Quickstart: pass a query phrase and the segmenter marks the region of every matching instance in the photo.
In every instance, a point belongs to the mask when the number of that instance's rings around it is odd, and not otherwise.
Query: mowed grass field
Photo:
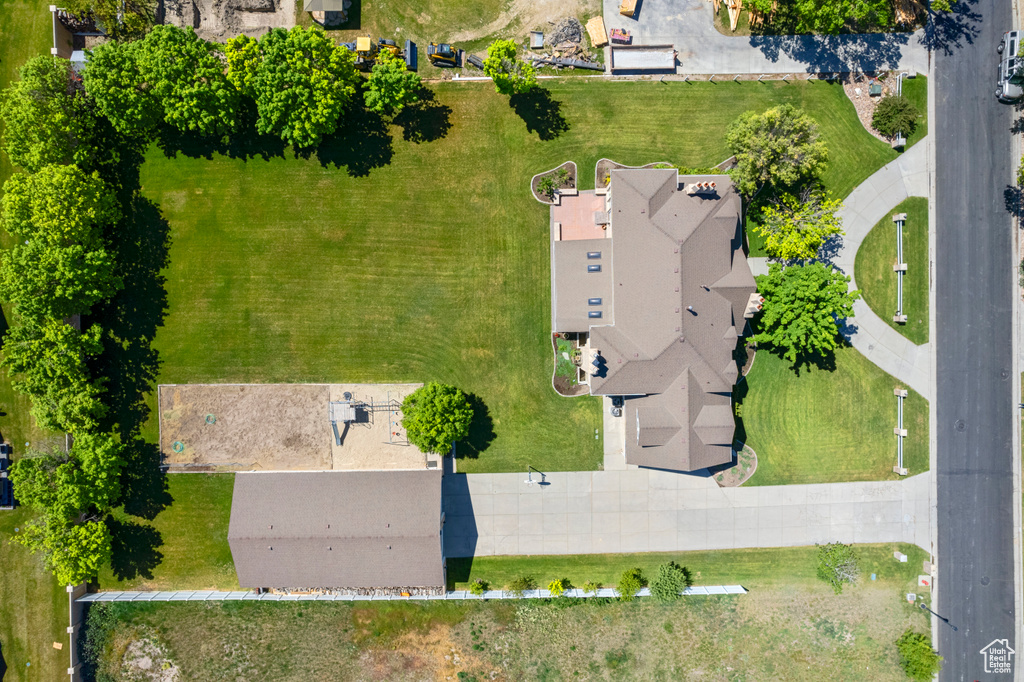
[[[920,345],[928,342],[929,322],[929,308],[928,199],[921,197],[910,197],[892,210],[872,229],[862,243],[856,255],[855,266],[857,285],[862,291],[864,300],[877,315],[915,344]],[[897,241],[895,224],[891,216],[905,212],[908,218],[903,227],[903,240],[904,260],[908,266],[903,285],[903,312],[909,316],[905,324],[893,322],[897,301],[897,276],[892,267],[896,260]]]
[[[893,391],[898,382],[871,363],[853,347],[842,347],[835,352],[834,371],[803,366],[797,375],[789,362],[765,350],[757,351],[752,368],[734,395],[741,396],[741,438],[758,454],[757,470],[744,485],[773,485],[895,479],[900,477],[891,471],[897,460],[896,443],[893,433],[897,417],[897,406]],[[911,390],[904,407],[904,423],[910,434],[904,444],[904,464],[913,475],[929,469],[928,402]]]
[[[686,597],[666,606],[646,598],[630,603],[599,600],[573,603],[569,600],[538,601],[339,603],[178,603],[116,604],[107,619],[117,622],[101,667],[115,679],[129,679],[122,655],[134,641],[147,640],[161,653],[157,666],[178,666],[181,678],[199,682],[241,678],[295,682],[315,679],[454,680],[860,680],[898,681],[906,679],[898,664],[894,641],[908,627],[927,633],[927,614],[905,601],[904,593],[915,591],[916,574],[926,553],[914,546],[860,546],[862,579],[838,595],[815,576],[816,547],[668,556],[693,570],[702,584],[745,583],[750,593],[731,597]],[[535,571],[540,581],[539,558],[521,558],[517,570]],[[497,575],[497,559],[480,560],[481,576]],[[891,556],[896,547],[910,555],[909,563],[899,564]],[[615,568],[630,566],[631,557],[622,555]]]
[[[594,469],[601,461],[599,402],[590,398],[560,399],[551,388],[550,283],[547,209],[532,199],[527,185],[532,175],[571,159],[579,163],[581,188],[593,187],[593,166],[602,155],[630,165],[663,159],[685,166],[713,165],[728,157],[724,129],[740,113],[791,101],[816,117],[832,154],[825,181],[842,196],[895,154],[863,130],[840,87],[823,83],[766,84],[604,83],[572,81],[547,83],[553,103],[528,116],[532,129],[488,83],[441,84],[436,87],[436,116],[447,121],[447,134],[425,143],[405,139],[399,126],[373,136],[326,143],[311,159],[291,155],[249,158],[168,156],[153,147],[142,169],[143,193],[157,203],[170,226],[170,265],[165,272],[169,311],[154,343],[162,362],[160,383],[446,381],[480,398],[491,420],[477,429],[467,450],[480,457],[459,459],[459,471],[514,471],[533,465],[546,470]],[[146,435],[156,439],[155,412]]]

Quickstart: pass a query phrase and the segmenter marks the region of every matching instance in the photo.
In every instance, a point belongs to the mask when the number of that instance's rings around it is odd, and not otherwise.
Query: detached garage
[[[236,474],[228,538],[240,586],[247,588],[260,588],[288,593],[316,591],[365,594],[438,594],[445,590],[445,564],[442,547],[441,470],[398,471],[245,472]]]

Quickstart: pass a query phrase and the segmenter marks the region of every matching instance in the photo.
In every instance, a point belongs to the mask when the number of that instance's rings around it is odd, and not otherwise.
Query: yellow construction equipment
[[[356,67],[362,70],[367,71],[371,69],[381,51],[387,52],[403,60],[409,70],[416,70],[416,46],[412,41],[406,40],[404,49],[399,48],[396,42],[392,40],[381,38],[375,43],[370,36],[361,36],[356,38],[355,43],[343,43],[341,44],[356,53]]]
[[[428,59],[433,65],[441,67],[460,67],[460,55],[461,51],[453,45],[449,44],[440,44],[431,42],[428,46],[427,53]]]

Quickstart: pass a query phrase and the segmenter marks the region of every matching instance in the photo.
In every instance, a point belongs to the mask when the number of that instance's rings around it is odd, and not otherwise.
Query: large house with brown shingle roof
[[[728,176],[679,176],[674,169],[628,169],[611,171],[608,187],[574,197],[563,197],[552,209],[552,330],[576,336],[581,351],[579,380],[589,385],[590,395],[622,396],[625,425],[625,457],[628,464],[670,470],[693,471],[731,462],[735,425],[730,396],[739,375],[734,353],[747,319],[759,308],[755,283],[742,249],[741,200]]]

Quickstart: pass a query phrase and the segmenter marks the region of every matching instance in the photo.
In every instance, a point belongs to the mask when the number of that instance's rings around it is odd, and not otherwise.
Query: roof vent
[[[601,265],[597,264],[587,265],[587,271],[591,273],[596,272],[601,272]]]
[[[268,546],[268,550],[272,550],[273,548],[272,546]]]

